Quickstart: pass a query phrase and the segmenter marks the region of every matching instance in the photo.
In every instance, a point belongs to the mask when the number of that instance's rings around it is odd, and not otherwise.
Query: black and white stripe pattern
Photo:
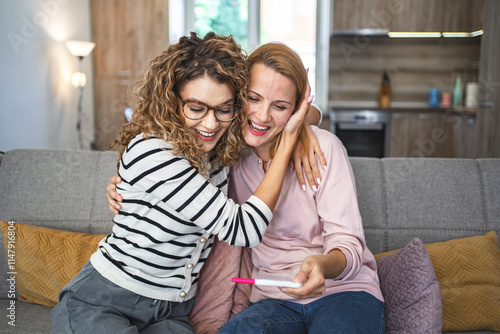
[[[268,207],[259,199],[253,196],[240,206],[227,197],[228,168],[221,168],[213,161],[209,181],[190,165],[188,160],[171,154],[171,145],[157,138],[144,139],[140,134],[128,146],[122,157],[119,172],[122,182],[117,188],[123,198],[122,209],[114,220],[113,233],[101,242],[99,251],[92,256],[92,264],[101,274],[115,283],[139,294],[153,298],[177,301],[189,299],[194,295],[198,274],[210,251],[214,235],[233,245],[253,247],[259,244],[272,215]]]

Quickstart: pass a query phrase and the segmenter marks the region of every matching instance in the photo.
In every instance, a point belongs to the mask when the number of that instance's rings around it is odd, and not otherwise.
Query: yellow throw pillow
[[[498,239],[494,230],[484,235],[452,240],[444,242],[428,244],[426,246],[434,268],[441,289],[443,316],[443,332],[450,331],[464,331],[481,330],[500,331],[500,251],[498,247]]]
[[[500,331],[500,251],[498,247],[498,240],[495,231],[490,231],[484,235],[457,239],[437,243],[425,244],[433,266],[441,291],[443,319],[443,332],[454,331],[466,331],[481,330]],[[397,250],[384,253],[376,254],[376,258],[395,252]]]
[[[9,263],[9,270],[16,273],[16,289],[20,296],[20,300],[51,306],[55,306],[58,302],[58,293],[81,269],[88,261],[92,253],[97,250],[99,241],[107,235],[100,234],[93,235],[89,234],[64,231],[24,224],[0,221],[0,229],[3,235],[3,241]],[[13,252],[9,252],[9,244]]]

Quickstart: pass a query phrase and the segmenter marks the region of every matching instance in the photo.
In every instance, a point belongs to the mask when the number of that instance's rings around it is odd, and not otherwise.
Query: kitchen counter
[[[425,113],[429,112],[444,113],[450,113],[463,114],[472,116],[476,116],[477,108],[458,107],[450,108],[443,108],[439,107],[435,108],[430,108],[426,103],[394,102],[390,108],[381,108],[373,102],[342,101],[344,102],[330,102],[328,106],[329,111],[362,111],[366,110],[373,111],[385,111],[393,113],[396,112],[412,112]]]
[[[428,157],[467,158],[474,156],[476,129],[476,108],[430,108],[423,103],[419,105],[416,103],[403,105],[394,103],[391,108],[381,108],[372,103],[353,103],[346,104],[334,103],[329,105],[321,126],[336,134],[342,141],[349,154],[355,156]]]

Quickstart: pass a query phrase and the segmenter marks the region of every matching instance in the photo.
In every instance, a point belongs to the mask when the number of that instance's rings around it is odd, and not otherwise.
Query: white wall
[[[71,40],[91,41],[90,0],[1,0],[0,5],[0,152],[20,148],[76,149],[78,145],[76,126],[77,120],[77,89],[71,85],[71,75],[78,70],[78,60],[69,53],[64,41]],[[94,137],[94,104],[92,62],[92,54],[83,59],[83,70],[87,77],[87,85],[84,90],[82,123],[84,148],[88,148]]]

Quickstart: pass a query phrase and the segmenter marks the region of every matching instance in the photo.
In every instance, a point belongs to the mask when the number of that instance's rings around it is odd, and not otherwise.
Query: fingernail
[[[306,191],[306,186],[305,185],[301,185],[303,191]]]
[[[316,192],[317,192],[317,188],[314,184],[312,187],[312,189]]]
[[[316,180],[317,184],[319,185],[321,181],[322,180],[318,177]]]
[[[326,171],[327,170],[327,166],[325,165],[323,165],[323,169]]]
[[[312,95],[310,96],[309,97],[307,101],[309,102],[307,103],[312,103],[315,97],[316,96]]]

